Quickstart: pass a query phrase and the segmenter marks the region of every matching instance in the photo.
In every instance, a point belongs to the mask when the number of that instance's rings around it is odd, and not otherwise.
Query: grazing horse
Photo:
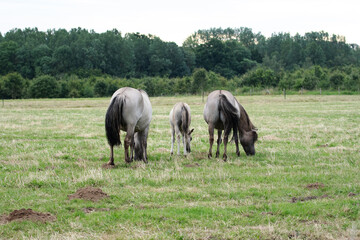
[[[135,156],[147,163],[147,138],[152,115],[152,107],[148,96],[145,91],[128,87],[124,87],[117,90],[113,95],[110,101],[110,104],[107,111],[105,119],[105,126],[107,139],[110,146],[110,158],[108,164],[110,165],[114,165],[114,160],[113,147],[121,144],[120,135],[120,129],[127,132],[124,142],[125,156],[125,162],[128,163],[132,161],[134,148],[137,149]],[[128,148],[130,147],[131,153],[131,159],[129,156]],[[136,136],[134,137],[135,132],[136,132]]]
[[[171,143],[171,154],[173,154],[174,145],[175,139],[175,132],[177,137],[178,143],[177,153],[179,156],[180,152],[180,136],[181,134],[184,148],[184,155],[186,155],[191,152],[191,150],[190,143],[192,139],[191,134],[194,130],[195,129],[189,130],[191,121],[190,107],[186,103],[178,102],[180,103],[176,103],[170,112],[169,119],[170,117],[171,132],[172,136]]]
[[[214,140],[214,128],[218,130],[217,148],[216,157],[219,157],[219,148],[221,141],[222,132],[224,129],[224,149],[223,160],[227,161],[227,148],[228,138],[232,129],[236,147],[236,153],[239,157],[240,153],[238,143],[238,131],[240,134],[240,141],[247,155],[254,155],[255,151],[254,144],[257,139],[257,135],[256,131],[253,131],[254,126],[252,124],[245,110],[231,93],[225,90],[215,90],[209,94],[204,109],[204,120],[208,123],[209,138],[210,146],[208,156],[210,159],[212,156],[212,147]]]

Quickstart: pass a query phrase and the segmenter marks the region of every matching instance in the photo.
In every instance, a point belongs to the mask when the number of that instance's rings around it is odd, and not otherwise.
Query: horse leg
[[[144,135],[143,140],[143,161],[146,163],[148,163],[147,150],[147,141],[149,128],[150,127],[146,128],[143,137]]]
[[[214,140],[214,127],[212,123],[209,123],[208,127],[209,135],[210,148],[209,149],[208,158],[211,158],[212,156],[212,148]]]
[[[130,159],[131,163],[134,159],[134,154],[135,142],[134,137],[135,133],[132,137],[131,144],[132,147],[130,148],[131,154],[131,159],[130,157],[131,161]]]
[[[147,155],[146,151],[147,147],[147,133],[148,129],[146,129],[142,132],[138,134],[142,134],[138,136],[140,136],[141,148],[141,154],[142,152],[141,160],[145,161],[144,162],[144,163],[148,163],[147,159]]]
[[[144,163],[148,163],[146,150],[147,148],[147,141],[144,137],[142,140],[142,144],[143,156],[142,156]]]
[[[177,139],[177,144],[178,142],[177,147],[177,155],[180,155],[180,134],[181,134],[179,129],[176,125],[175,127],[175,131]]]
[[[112,144],[110,147],[110,158],[108,164],[109,165],[114,165],[113,149],[113,148]]]
[[[222,130],[220,130],[219,128],[218,133],[217,145],[216,158],[218,158],[220,153],[219,149],[221,144],[221,140]]]
[[[182,136],[183,145],[184,151],[184,156],[188,155],[187,154],[186,147],[186,140],[185,133],[183,133]]]
[[[127,133],[124,141],[125,157],[125,162],[128,163],[129,163],[133,160],[129,158],[129,153],[128,148],[130,147],[132,153],[134,146],[134,136],[133,138],[134,132],[134,126],[128,126],[127,131]]]
[[[177,147],[177,155],[180,155],[180,137],[181,139],[180,134],[177,134],[177,144],[178,142]]]
[[[237,156],[240,156],[239,145],[237,130],[238,129],[234,129],[233,134],[233,138],[235,139],[236,151]]]
[[[171,126],[171,155],[173,155],[173,151],[175,139],[175,130],[173,126]]]
[[[227,161],[227,147],[228,139],[228,135],[225,135],[224,133],[224,149],[223,160],[226,161]]]

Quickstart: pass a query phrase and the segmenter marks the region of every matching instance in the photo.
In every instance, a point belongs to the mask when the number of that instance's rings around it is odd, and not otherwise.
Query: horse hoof
[[[216,158],[220,157],[219,156],[219,152],[216,153]]]
[[[114,159],[112,158],[110,158],[108,163],[106,164],[109,165],[116,165],[114,163]]]
[[[223,157],[223,161],[226,162],[227,160],[227,155],[224,154]]]
[[[208,155],[209,160],[211,157],[212,159],[212,154],[210,152]]]
[[[238,152],[236,153],[238,157],[240,156],[240,152]]]

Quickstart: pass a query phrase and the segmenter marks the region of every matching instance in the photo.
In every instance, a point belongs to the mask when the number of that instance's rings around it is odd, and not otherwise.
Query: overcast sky
[[[164,41],[174,41],[180,46],[186,38],[198,30],[221,27],[226,28],[232,28],[247,27],[252,29],[254,33],[260,32],[266,37],[270,37],[272,33],[286,32],[292,35],[313,31],[323,31],[333,34],[345,36],[347,43],[356,43],[360,45],[360,0],[354,0],[236,0],[183,0],[179,1],[163,0],[129,0],[125,1],[119,0],[0,0],[0,31],[3,35],[14,27],[20,29],[37,27],[41,31],[63,28],[68,29],[80,27],[100,33],[117,28],[122,34],[136,32],[155,35],[159,37]]]

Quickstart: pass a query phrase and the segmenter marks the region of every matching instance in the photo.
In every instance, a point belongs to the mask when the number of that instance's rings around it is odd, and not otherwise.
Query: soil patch
[[[86,213],[97,212],[105,212],[110,211],[110,208],[98,208],[89,207],[81,209]]]
[[[100,189],[101,188],[89,187],[84,187],[86,188],[81,188],[76,191],[76,193],[69,195],[68,196],[69,200],[76,199],[81,199],[93,201],[98,201],[104,198],[108,197],[109,196]]]
[[[293,197],[291,200],[292,203],[301,202],[312,200],[317,199],[327,198],[330,197],[326,194],[321,196],[316,196],[300,197]]]
[[[325,185],[322,183],[321,183],[315,182],[317,183],[312,183],[307,185],[306,188],[309,189],[316,189],[323,188]]]
[[[37,222],[39,221],[43,223],[48,222],[55,221],[56,219],[57,218],[49,213],[46,213],[36,212],[31,209],[21,209],[19,210],[15,210],[8,215],[9,216],[3,215],[2,215],[0,219],[0,223],[5,223],[17,220],[22,221],[26,220],[31,221]]]
[[[4,214],[2,215],[0,215],[0,225],[5,224],[7,223],[7,219],[8,215]]]
[[[330,146],[328,144],[325,144],[317,146],[320,148],[325,148]]]
[[[263,212],[260,214],[265,215],[276,215],[272,212]]]
[[[103,164],[101,167],[104,169],[113,169],[118,167],[115,165],[110,165],[107,163]]]
[[[186,164],[185,167],[191,168],[195,167],[199,167],[201,165],[197,163],[193,163],[195,164]]]

